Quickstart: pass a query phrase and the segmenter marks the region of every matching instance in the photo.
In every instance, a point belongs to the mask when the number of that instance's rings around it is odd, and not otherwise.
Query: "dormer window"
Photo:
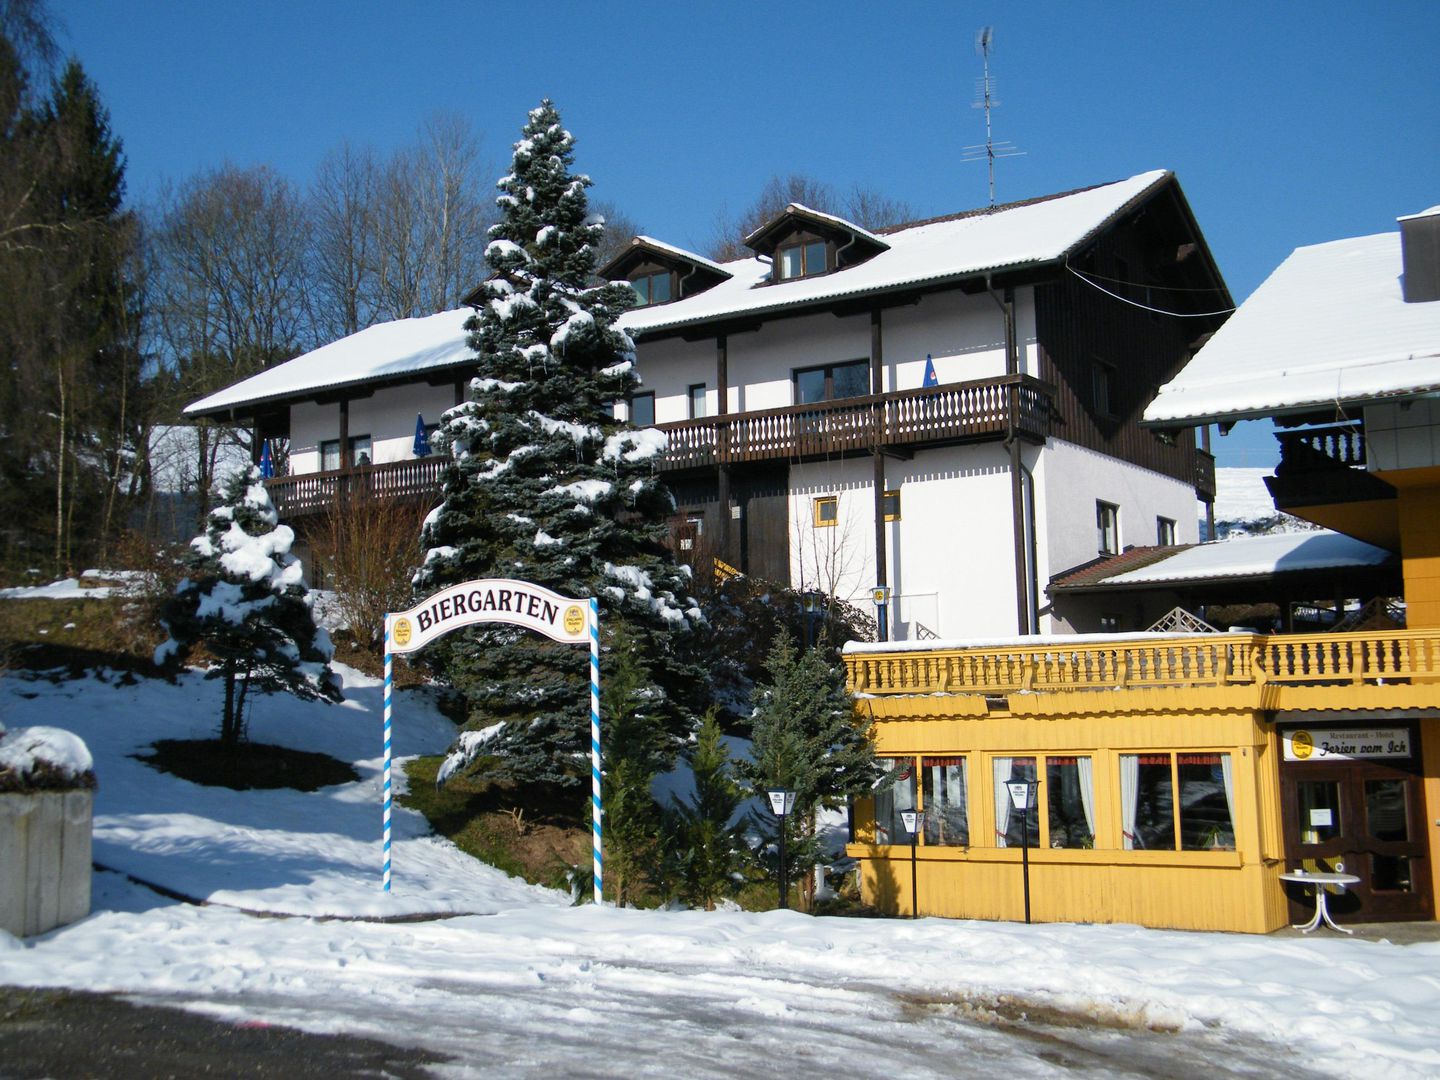
[[[795,278],[819,275],[828,272],[828,246],[823,240],[806,240],[778,248],[774,259],[775,275],[778,280],[787,280]]]
[[[673,299],[672,274],[668,269],[638,275],[630,279],[630,283],[637,296],[637,306],[645,306],[666,303]]]
[[[865,261],[887,250],[889,245],[878,236],[840,218],[792,203],[771,220],[745,237],[745,244],[758,255],[772,260],[770,283],[776,284],[797,279],[839,272]]]

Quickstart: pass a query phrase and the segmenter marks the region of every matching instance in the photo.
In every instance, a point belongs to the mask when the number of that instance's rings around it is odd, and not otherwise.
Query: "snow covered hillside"
[[[1315,531],[1319,527],[1290,515],[1277,511],[1263,478],[1274,473],[1273,467],[1248,468],[1233,467],[1216,469],[1216,497],[1214,508],[1218,539],[1241,535],[1260,535],[1289,532]],[[1204,536],[1204,521],[1202,516],[1200,535]]]
[[[152,770],[131,756],[158,739],[206,737],[215,731],[219,687],[190,673],[176,685],[97,678],[55,682],[14,673],[0,681],[0,716],[11,730],[42,724],[72,730],[87,740],[98,777],[95,859],[120,873],[97,871],[94,914],[77,924],[23,942],[0,932],[0,984],[88,988],[189,1008],[232,1021],[355,1033],[455,1056],[439,1075],[731,1076],[770,1073],[779,1059],[834,1076],[954,1076],[960,1060],[973,1075],[1003,1075],[1387,1076],[1391,1080],[1440,1074],[1440,944],[1399,945],[1341,938],[1178,933],[1119,926],[813,918],[791,912],[649,912],[570,906],[568,897],[510,879],[431,836],[417,814],[397,810],[394,892],[380,892],[380,686],[343,667],[345,701],[334,706],[269,696],[256,702],[253,738],[335,756],[353,765],[362,779],[313,792],[207,789]],[[395,713],[397,754],[443,750],[451,730],[419,694],[401,692]],[[126,873],[209,903],[201,907],[167,899],[126,879]]]

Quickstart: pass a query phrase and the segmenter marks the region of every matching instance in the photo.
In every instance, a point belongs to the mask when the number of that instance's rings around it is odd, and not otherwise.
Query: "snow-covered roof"
[[[460,308],[430,316],[382,323],[338,340],[230,386],[186,407],[186,414],[200,415],[318,392],[333,387],[385,380],[427,370],[467,363],[472,357],[464,325],[473,313],[470,308]]]
[[[1170,383],[1162,387],[1145,413],[1145,421],[1191,423],[1282,414],[1328,405],[1440,390],[1440,302],[1405,303],[1401,294],[1401,250],[1399,233],[1385,233],[1299,248],[1284,261]]]
[[[1389,552],[1359,540],[1326,530],[1322,531],[1249,536],[1193,546],[1147,565],[1107,578],[1095,584],[1115,587],[1222,579],[1256,578],[1291,572],[1380,566],[1393,558]]]
[[[879,241],[889,246],[864,263],[832,274],[768,284],[771,263],[756,257],[720,264],[702,261],[730,278],[701,293],[675,302],[630,310],[619,322],[632,335],[658,332],[735,315],[755,315],[826,304],[836,300],[969,277],[986,272],[1060,260],[1130,204],[1172,177],[1168,171],[1156,170],[1108,184],[983,212],[938,219],[886,233]],[[335,342],[231,386],[187,407],[186,414],[201,415],[302,396],[332,388],[385,380],[429,369],[462,364],[472,357],[463,325],[472,312],[464,308],[427,317],[380,324]],[[678,255],[700,262],[692,253],[671,247]]]
[[[655,249],[692,263],[703,266],[719,274],[726,274],[730,273],[722,265],[701,255],[645,235],[640,235],[632,238],[632,244],[643,244]]]
[[[879,240],[889,247],[867,261],[835,273],[767,284],[771,263],[754,257],[722,264],[733,277],[700,294],[672,303],[630,311],[621,322],[631,335],[667,330],[734,315],[757,315],[925,284],[959,279],[1011,267],[1056,261],[1070,252],[1124,208],[1172,175],[1161,169],[1077,192],[980,213],[935,220],[884,234]]]

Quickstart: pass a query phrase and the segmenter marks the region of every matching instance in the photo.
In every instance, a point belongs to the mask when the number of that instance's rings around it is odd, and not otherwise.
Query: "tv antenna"
[[[977,33],[975,41],[976,52],[983,57],[983,76],[977,82],[976,98],[971,107],[984,110],[986,139],[984,143],[963,147],[963,160],[967,162],[986,160],[988,168],[989,192],[989,204],[993,208],[996,202],[995,193],[995,159],[1025,155],[1008,140],[995,141],[992,136],[992,109],[1002,104],[994,97],[995,85],[989,71],[989,61],[993,40],[993,27],[985,26]]]

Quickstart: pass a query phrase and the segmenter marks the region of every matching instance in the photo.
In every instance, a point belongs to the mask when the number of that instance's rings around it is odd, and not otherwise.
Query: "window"
[[[689,414],[690,418],[695,419],[706,417],[706,383],[699,384],[692,384],[688,386]]]
[[[838,496],[816,497],[813,502],[813,519],[815,527],[834,527],[838,522]]]
[[[793,374],[795,404],[807,404],[866,395],[870,393],[870,362],[864,359],[837,364],[798,370]]]
[[[883,519],[888,522],[901,520],[901,513],[900,494],[899,490],[888,490],[883,493],[882,500],[882,507]]]
[[[1108,364],[1095,360],[1092,364],[1092,404],[1096,415],[1104,417],[1113,417],[1114,413],[1111,394],[1113,375],[1113,368]]]
[[[1028,829],[1029,847],[1039,846],[1039,805],[1031,805],[1023,816],[1015,810],[1007,782],[1014,780],[1035,780],[1036,761],[1035,757],[997,757],[993,759],[995,813],[995,847],[1021,847]]]
[[[1116,505],[1097,500],[1096,507],[1097,541],[1099,554],[1118,554],[1120,550],[1118,524],[1119,509]]]
[[[372,440],[369,434],[350,437],[348,441],[349,453],[349,462],[351,466],[362,466],[372,464]],[[321,471],[330,471],[342,468],[339,439],[322,441],[320,445]]]
[[[1176,524],[1174,520],[1161,516],[1157,516],[1157,544],[1166,546],[1175,544],[1175,532]]]
[[[1120,756],[1121,807],[1123,847],[1128,850],[1235,850],[1233,815],[1233,775],[1229,753],[1206,752],[1202,753],[1146,753]]]
[[[1034,757],[997,757],[993,759],[996,847],[1020,847],[1028,831],[1029,846],[1035,847],[1046,841],[1051,848],[1093,848],[1095,835],[1094,812],[1093,761],[1089,755],[1047,755],[1038,759]],[[1034,780],[1037,776],[1037,764],[1040,770],[1036,804],[1028,808],[1023,820],[1014,807],[1006,782],[1017,779]],[[1042,826],[1047,831],[1042,842]]]
[[[923,837],[925,844],[943,846],[968,846],[970,842],[968,819],[966,758],[962,757],[927,757],[922,759],[923,797],[924,814]]]
[[[1104,633],[1119,633],[1121,626],[1121,620],[1119,614],[1109,613],[1099,615],[1099,632]]]
[[[882,790],[876,792],[874,819],[876,844],[909,844],[910,837],[901,816],[902,811],[914,810],[916,791],[914,760],[907,758],[895,759],[880,759],[880,763],[887,773],[896,775],[894,781]]]
[[[827,246],[824,241],[808,240],[780,248],[776,254],[774,264],[777,278],[782,280],[827,273]]]
[[[652,426],[655,422],[655,392],[636,393],[630,400],[630,422],[632,426],[642,428]]]
[[[630,283],[638,298],[638,307],[669,302],[672,298],[672,276],[670,271],[662,270],[640,276],[631,280]]]

